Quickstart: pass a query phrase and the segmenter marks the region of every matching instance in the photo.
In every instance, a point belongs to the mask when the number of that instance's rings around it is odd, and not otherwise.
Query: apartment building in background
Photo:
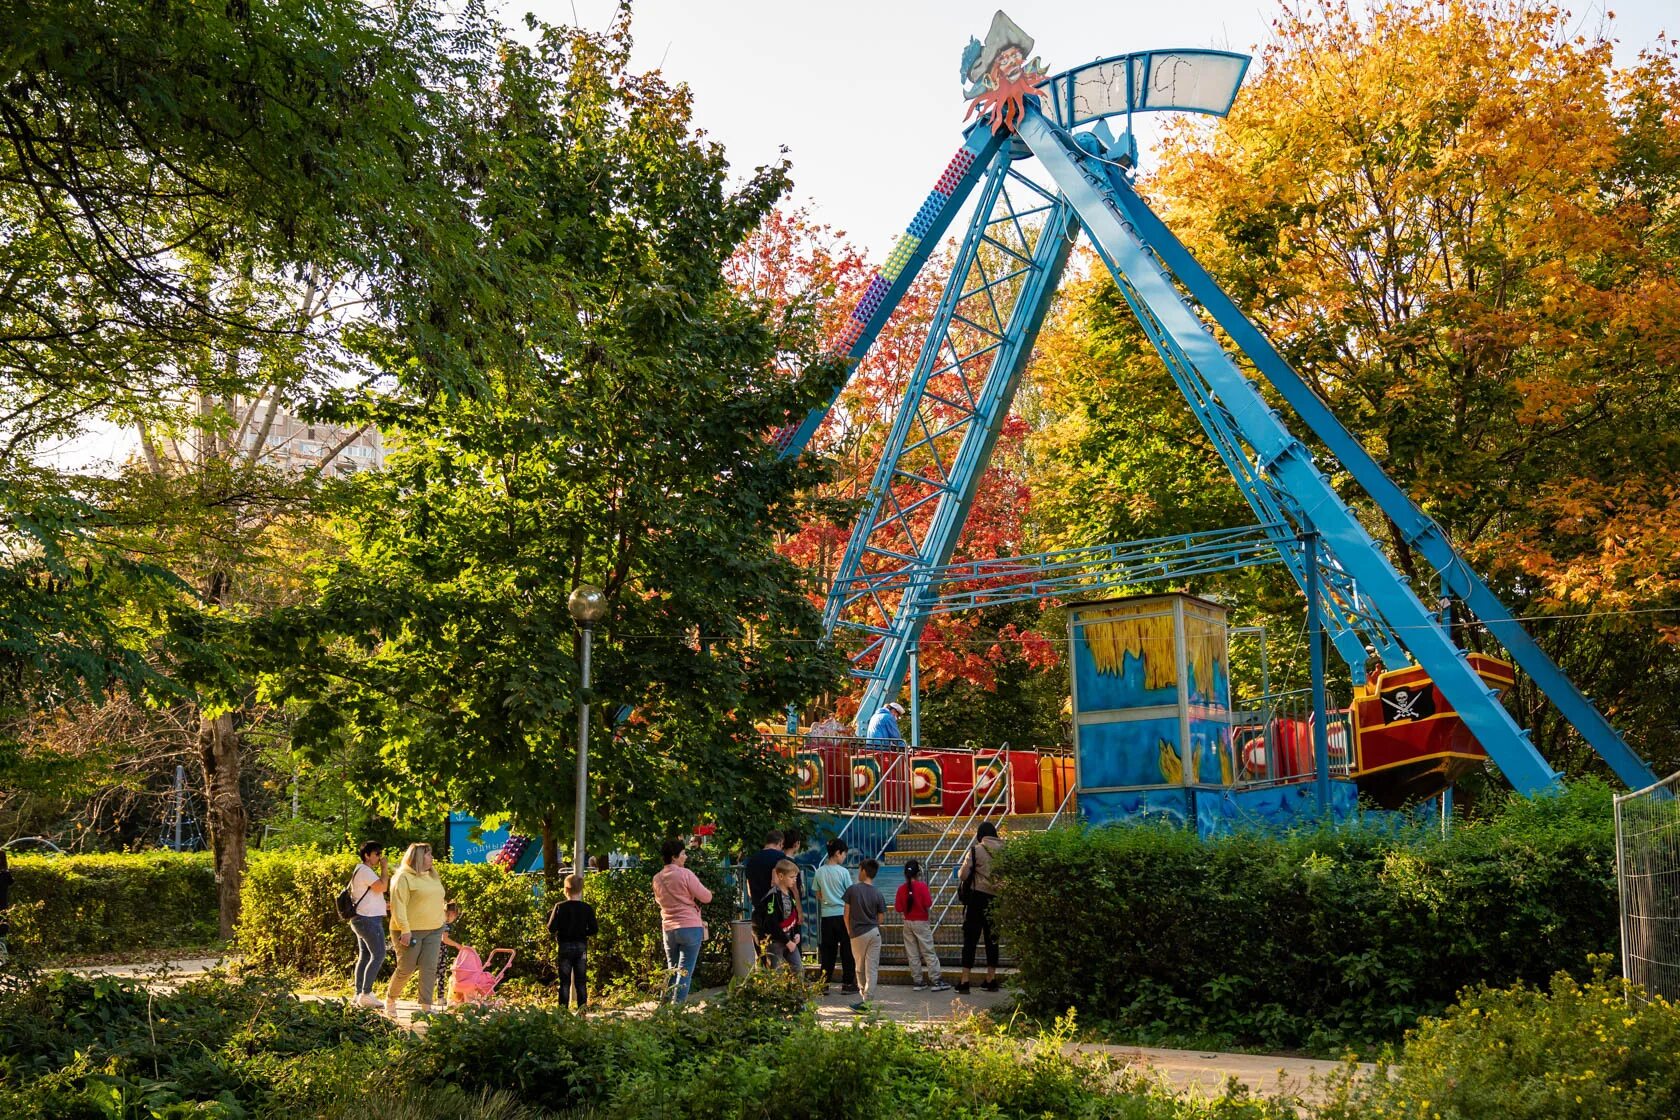
[[[384,466],[384,449],[380,431],[370,425],[345,442],[355,429],[297,418],[282,408],[276,411],[263,443],[261,461],[293,474],[299,474],[321,467],[336,448],[341,448],[322,473],[329,475],[348,475],[364,470],[379,470]],[[255,445],[266,410],[266,402],[255,404],[241,441],[247,450]]]

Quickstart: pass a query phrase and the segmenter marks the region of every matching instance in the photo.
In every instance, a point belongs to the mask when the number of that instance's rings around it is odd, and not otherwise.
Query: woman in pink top
[[[682,840],[669,840],[662,845],[663,868],[654,875],[652,882],[654,896],[660,908],[666,955],[672,979],[670,992],[672,1003],[681,1003],[687,996],[707,929],[701,917],[700,907],[711,902],[713,896],[694,873],[686,868],[687,850]]]

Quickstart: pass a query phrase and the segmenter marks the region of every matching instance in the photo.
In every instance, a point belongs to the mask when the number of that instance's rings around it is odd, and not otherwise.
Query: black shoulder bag
[[[350,921],[357,917],[360,902],[364,900],[372,888],[371,882],[359,898],[352,900],[349,883],[344,887],[335,898],[334,902],[336,913],[341,920]]]

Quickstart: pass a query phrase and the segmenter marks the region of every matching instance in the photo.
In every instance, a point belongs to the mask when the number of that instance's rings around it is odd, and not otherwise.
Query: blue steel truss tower
[[[861,359],[938,241],[972,197],[972,214],[825,607],[825,626],[848,646],[853,676],[864,683],[860,723],[897,692],[925,620],[962,575],[949,563],[1077,235],[1084,231],[1257,517],[1258,525],[1232,535],[1141,542],[1105,556],[1124,573],[1220,570],[1268,559],[1283,563],[1320,611],[1330,640],[1359,681],[1373,654],[1388,668],[1421,664],[1509,780],[1524,794],[1553,789],[1559,779],[1329,481],[1248,372],[1257,372],[1437,572],[1443,589],[1482,622],[1625,783],[1638,788],[1656,781],[1646,765],[1537,645],[1453,548],[1442,530],[1411,501],[1209,276],[1131,187],[1129,167],[1136,157],[1129,127],[1116,142],[1105,119],[1153,110],[1228,113],[1249,59],[1226,51],[1146,51],[1102,60],[1049,77],[1002,131],[975,124],[836,340],[854,363]],[[1065,593],[1065,558],[1008,560],[1015,585]],[[784,454],[802,452],[827,411],[821,408],[781,435]],[[1037,565],[1051,575],[1042,580],[1022,574]]]

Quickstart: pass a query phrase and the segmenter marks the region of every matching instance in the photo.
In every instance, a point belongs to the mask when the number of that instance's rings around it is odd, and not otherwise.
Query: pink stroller
[[[515,950],[503,948],[493,949],[483,960],[473,947],[462,945],[452,966],[449,993],[450,1002],[457,1004],[488,1000],[511,966],[515,956]],[[495,961],[499,954],[506,955],[499,968],[495,968]]]

